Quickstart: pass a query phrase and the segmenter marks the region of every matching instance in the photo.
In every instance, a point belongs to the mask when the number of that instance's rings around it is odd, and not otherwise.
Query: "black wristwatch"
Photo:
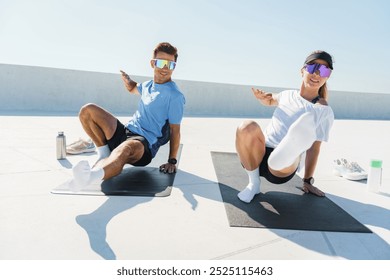
[[[178,161],[174,158],[170,158],[169,160],[168,158],[168,163],[172,164],[176,164],[177,162]]]
[[[310,178],[305,178],[304,177],[303,182],[306,183],[313,185],[314,183],[314,178],[312,177],[308,177]]]

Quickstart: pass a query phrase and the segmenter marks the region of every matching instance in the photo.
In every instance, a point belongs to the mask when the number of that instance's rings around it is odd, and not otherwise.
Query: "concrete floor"
[[[209,151],[234,152],[235,128],[244,120],[237,118],[185,118],[182,125],[182,141],[183,147],[180,164],[171,195],[166,198],[86,196],[55,195],[50,193],[52,189],[70,178],[72,165],[85,158],[93,163],[97,154],[68,156],[66,160],[57,161],[55,154],[55,139],[58,131],[65,131],[68,143],[85,135],[76,117],[34,116],[0,116],[0,214],[0,260],[97,260],[106,259],[129,260],[307,260],[390,260],[390,148],[390,121],[335,120],[330,142],[324,143],[315,175],[316,185],[324,191],[329,198],[374,232],[372,234],[305,231],[255,228],[234,228],[229,226]],[[332,174],[332,160],[341,157],[356,161],[367,170],[371,157],[384,160],[382,193],[367,192],[366,183],[349,181]],[[268,123],[268,119],[257,119],[263,127]],[[127,117],[119,117],[125,123]]]

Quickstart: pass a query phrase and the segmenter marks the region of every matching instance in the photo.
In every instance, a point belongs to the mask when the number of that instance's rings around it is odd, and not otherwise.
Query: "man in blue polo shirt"
[[[130,164],[136,166],[144,166],[149,164],[156,154],[160,146],[170,141],[170,149],[168,162],[160,166],[160,171],[171,173],[176,172],[177,155],[180,143],[180,126],[183,116],[185,97],[171,78],[173,72],[175,68],[178,55],[176,48],[165,41],[157,45],[153,53],[153,58],[150,62],[154,72],[154,79],[137,85],[125,72],[121,71],[124,84],[128,91],[133,94],[140,94],[141,98],[137,110],[129,122],[125,125],[110,113],[95,104],[87,104],[82,107],[79,114],[80,121],[85,131],[96,145],[99,157],[92,169],[87,161],[82,161],[75,165],[73,169],[74,182],[79,187],[105,180],[120,174],[125,164]]]

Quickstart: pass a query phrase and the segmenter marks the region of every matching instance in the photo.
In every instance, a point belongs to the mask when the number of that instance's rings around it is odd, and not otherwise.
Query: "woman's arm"
[[[266,106],[276,106],[278,105],[278,101],[274,98],[272,93],[268,93],[262,90],[252,88],[252,90],[254,95],[260,102],[261,103]]]
[[[315,141],[311,147],[311,148],[306,151],[304,179],[309,179],[307,178],[313,177],[317,163],[320,151],[321,143],[321,141]],[[313,185],[309,183],[304,182],[303,185],[303,191],[307,193],[309,192],[314,194],[318,196],[325,196],[325,193]]]

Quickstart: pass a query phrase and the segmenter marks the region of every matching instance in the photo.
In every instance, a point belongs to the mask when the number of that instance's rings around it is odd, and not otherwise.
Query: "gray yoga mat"
[[[213,162],[226,212],[230,226],[236,227],[270,228],[321,231],[372,233],[370,230],[337,205],[326,197],[318,197],[314,195],[304,193],[300,188],[302,185],[302,179],[295,175],[292,180],[284,184],[276,185],[268,182],[265,178],[261,177],[261,193],[255,196],[251,203],[245,203],[239,200],[237,194],[248,184],[248,179],[246,174],[239,161],[237,154],[233,153],[215,152],[211,152]]]
[[[54,194],[87,195],[98,195],[102,196],[107,195],[134,196],[142,196],[165,197],[170,195],[175,176],[175,173],[170,174],[159,171],[159,166],[164,163],[166,163],[169,156],[169,144],[162,146],[156,156],[148,166],[142,167],[135,167],[130,165],[126,165],[121,174],[117,176],[104,181],[100,184],[93,184],[79,189],[73,186],[71,180],[67,181],[50,191]],[[178,166],[182,147],[180,144],[177,161],[178,159],[177,167]]]

